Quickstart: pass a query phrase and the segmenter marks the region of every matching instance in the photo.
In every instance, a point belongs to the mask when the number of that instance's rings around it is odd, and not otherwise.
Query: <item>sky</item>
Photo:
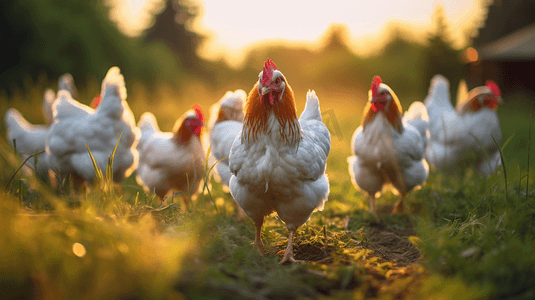
[[[345,23],[349,29],[350,47],[358,54],[370,54],[384,42],[387,30],[393,24],[399,24],[415,33],[415,39],[421,38],[431,28],[433,12],[437,4],[442,5],[450,30],[451,36],[458,47],[462,46],[465,41],[466,32],[481,22],[484,16],[486,0],[375,0],[371,1],[353,0],[325,0],[321,1],[305,0],[270,0],[266,1],[246,0],[188,0],[200,5],[200,14],[194,25],[195,30],[208,34],[210,37],[200,50],[202,56],[209,59],[225,58],[231,65],[238,66],[244,56],[244,51],[261,42],[270,41],[280,41],[317,47],[323,35],[331,23]],[[115,8],[113,15],[124,32],[131,35],[136,35],[150,24],[151,13],[161,11],[164,0],[109,0]]]

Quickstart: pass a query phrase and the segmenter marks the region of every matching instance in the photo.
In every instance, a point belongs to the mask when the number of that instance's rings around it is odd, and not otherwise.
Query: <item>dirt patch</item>
[[[395,262],[399,266],[404,266],[413,263],[419,259],[421,255],[420,250],[412,243],[398,234],[387,229],[382,228],[379,226],[375,226],[366,232],[366,233],[371,242],[368,248],[374,250],[374,254],[391,262]]]
[[[299,260],[310,261],[319,261],[325,259],[328,255],[327,249],[321,245],[313,243],[302,243],[294,246],[294,251],[295,259]]]

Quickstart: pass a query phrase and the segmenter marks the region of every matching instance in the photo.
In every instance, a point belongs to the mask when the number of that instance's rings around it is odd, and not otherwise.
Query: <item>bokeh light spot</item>
[[[80,257],[84,257],[86,254],[86,250],[84,246],[82,244],[78,243],[74,243],[72,247],[73,252],[76,256]]]
[[[478,59],[478,54],[477,50],[472,47],[470,47],[465,50],[465,55],[466,57],[469,62],[476,62]]]

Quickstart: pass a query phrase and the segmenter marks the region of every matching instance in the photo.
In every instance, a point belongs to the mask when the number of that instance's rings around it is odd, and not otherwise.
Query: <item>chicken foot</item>
[[[400,197],[400,198],[394,205],[394,207],[392,211],[392,214],[400,213],[404,211],[403,201],[406,197],[407,196],[402,194]]]
[[[370,209],[370,213],[375,217],[378,222],[379,220],[379,218],[375,210],[375,193],[373,194],[369,194]]]
[[[278,263],[281,265],[285,264],[286,262],[295,263],[300,262],[296,260],[295,260],[293,256],[293,242],[295,230],[289,230],[289,234],[288,243],[286,250],[284,252],[284,256],[282,260]]]
[[[257,247],[258,251],[263,255],[264,254],[264,250],[263,243],[261,237],[261,230],[263,223],[264,219],[263,217],[256,221],[254,221],[255,225],[255,240],[253,245]]]

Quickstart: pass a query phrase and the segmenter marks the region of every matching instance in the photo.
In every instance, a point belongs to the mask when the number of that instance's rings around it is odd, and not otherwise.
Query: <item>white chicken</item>
[[[118,67],[111,67],[107,73],[101,88],[101,102],[95,110],[74,100],[67,91],[59,91],[58,97],[53,106],[53,116],[54,122],[51,127],[46,142],[46,152],[50,166],[56,173],[63,176],[70,175],[77,185],[85,181],[91,183],[96,175],[87,147],[101,170],[105,170],[108,162],[108,158],[112,153],[120,138],[114,158],[113,165],[113,180],[118,182],[129,176],[137,166],[138,160],[138,152],[136,148],[140,135],[139,130],[135,125],[134,117],[126,101],[127,97],[124,78]]]
[[[228,187],[231,175],[229,167],[229,161],[228,159],[233,142],[236,137],[242,130],[244,117],[243,110],[247,95],[245,91],[240,89],[233,92],[229,91],[215,104],[211,107],[210,136],[210,143],[211,155],[219,162],[216,166],[217,173],[223,185]]]
[[[47,89],[44,94],[43,106],[42,109],[43,117],[45,121],[45,125],[34,125],[30,123],[22,116],[18,110],[11,108],[6,111],[5,118],[5,122],[8,142],[14,147],[16,146],[17,151],[23,160],[27,159],[31,155],[45,151],[45,145],[46,137],[53,119],[52,114],[52,106],[57,96],[52,89]],[[48,167],[44,153],[34,159],[30,159],[26,164],[40,176],[44,178],[48,175]],[[68,91],[72,95],[77,95],[77,91],[73,79],[71,75],[67,73],[61,76],[58,81],[58,89]]]
[[[315,209],[322,210],[329,193],[329,182],[325,172],[327,157],[330,151],[331,138],[327,127],[323,124],[318,99],[314,91],[307,92],[305,108],[298,120],[293,92],[287,80],[272,61],[268,59],[265,63],[263,70],[259,75],[259,79],[250,92],[246,103],[243,130],[235,139],[230,154],[230,170],[232,174],[230,181],[230,191],[236,202],[253,221],[256,229],[255,244],[262,253],[263,245],[261,238],[261,230],[265,216],[275,212],[286,225],[289,232],[288,244],[280,263],[295,262],[293,251],[293,240],[296,229],[306,222]]]
[[[159,196],[162,200],[170,192],[182,192],[186,205],[190,202],[186,194],[195,194],[198,190],[200,182],[202,178],[205,155],[200,137],[204,122],[204,115],[199,105],[195,105],[176,121],[172,132],[160,132],[155,116],[149,112],[145,112],[141,117],[138,124],[142,134],[138,147],[140,158],[137,174],[137,179],[152,192]]]
[[[395,203],[392,213],[397,213],[403,211],[403,200],[413,188],[424,184],[428,176],[428,165],[424,158],[428,135],[428,116],[425,106],[420,102],[413,102],[402,118],[402,108],[398,98],[392,89],[383,83],[379,76],[375,76],[368,94],[368,102],[364,110],[360,127],[356,130],[352,138],[352,156],[348,158],[350,176],[355,187],[367,192],[370,204],[370,212],[377,218],[375,210],[375,198],[387,184],[391,184],[395,192],[400,194],[399,200]]]
[[[424,101],[430,117],[430,140],[426,156],[429,163],[435,167],[446,171],[455,169],[460,161],[468,155],[475,155],[475,166],[479,173],[485,175],[491,174],[501,163],[498,147],[492,138],[493,137],[499,145],[502,138],[499,120],[496,112],[498,104],[502,103],[501,93],[495,82],[487,81],[486,86],[477,87],[468,92],[462,82],[458,95],[456,110],[451,103],[449,89],[449,81],[441,75],[435,75],[431,81],[428,95]]]

